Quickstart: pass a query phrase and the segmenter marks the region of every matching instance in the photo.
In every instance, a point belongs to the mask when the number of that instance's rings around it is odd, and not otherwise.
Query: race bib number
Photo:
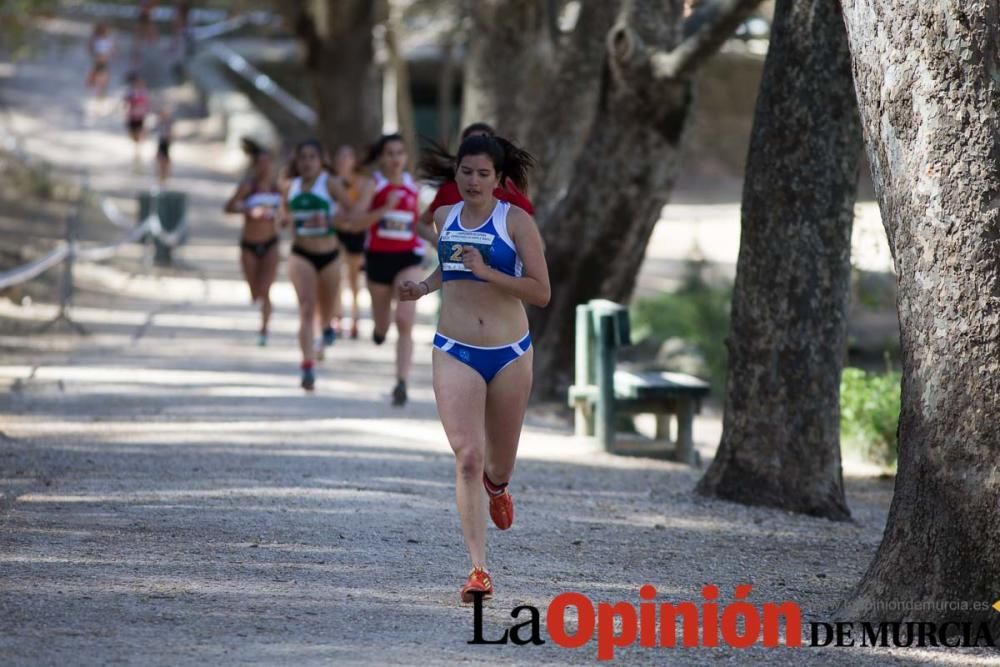
[[[441,267],[443,271],[471,271],[463,265],[462,256],[465,246],[471,246],[478,250],[487,266],[491,266],[491,253],[495,235],[483,232],[473,232],[450,230],[443,234],[440,241],[441,257]]]
[[[326,213],[319,211],[295,211],[293,215],[295,223],[296,234],[299,236],[324,236],[331,232]]]
[[[401,240],[406,241],[412,239],[414,235],[414,216],[412,212],[402,211],[388,211],[383,218],[379,221],[376,231],[377,235],[382,238],[394,240]]]

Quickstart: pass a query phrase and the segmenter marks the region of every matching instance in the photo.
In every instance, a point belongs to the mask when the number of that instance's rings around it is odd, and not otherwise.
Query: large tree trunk
[[[532,118],[532,106],[544,89],[541,79],[552,54],[548,18],[551,2],[543,0],[464,0],[463,9],[472,26],[467,40],[463,88],[462,126],[479,121],[493,125],[503,137],[523,140],[518,129]]]
[[[389,0],[388,18],[385,24],[385,41],[389,59],[388,66],[391,70],[394,87],[397,131],[403,136],[407,146],[411,147],[410,154],[411,164],[416,162],[417,138],[408,64],[402,49],[401,39],[403,32],[402,9],[399,0]]]
[[[766,505],[836,519],[849,518],[842,481],[839,429],[839,382],[846,345],[846,316],[849,297],[851,236],[862,136],[853,86],[847,40],[838,4],[829,0],[778,0],[755,116],[743,191],[742,230],[728,341],[729,363],[722,438],[716,458],[698,486],[698,492],[748,504]]]
[[[452,117],[455,93],[455,76],[456,68],[454,63],[456,42],[455,37],[455,30],[449,30],[441,46],[443,59],[437,82],[437,123],[438,129],[436,138],[439,144],[446,147],[452,145],[454,131]]]
[[[582,3],[576,28],[564,35],[555,27],[556,3],[539,2],[535,12],[501,13],[500,20],[529,16],[519,28],[504,26],[505,34],[529,35],[534,47],[521,49],[515,68],[542,82],[538,88],[520,90],[513,100],[496,95],[498,109],[511,109],[522,122],[514,127],[541,161],[533,190],[554,288],[551,305],[530,313],[536,364],[535,395],[556,399],[569,381],[573,355],[573,324],[576,305],[598,296],[626,302],[631,296],[648,241],[679,170],[679,145],[690,112],[690,78],[695,68],[716,50],[759,0],[721,0],[702,30],[682,42],[682,4],[671,0],[636,0],[628,2]],[[533,66],[524,63],[525,54],[552,54]],[[493,74],[509,82],[513,72]],[[509,83],[501,90],[511,97]]]
[[[627,302],[631,295],[651,232],[665,204],[679,168],[678,149],[690,110],[690,79],[695,68],[716,50],[760,0],[716,0],[701,28],[683,40],[682,3],[678,0],[624,0],[580,3],[575,27],[562,29],[557,20],[564,3],[556,0],[496,0],[469,4],[473,25],[467,57],[463,120],[494,122],[501,134],[520,141],[540,159],[531,191],[546,247],[554,291],[550,307],[530,312],[536,366],[535,395],[554,399],[568,383],[572,364],[574,310],[577,304],[599,296]]]
[[[602,76],[599,106],[566,192],[552,212],[543,219],[542,231],[550,273],[556,286],[549,307],[530,311],[536,366],[535,392],[541,396],[556,396],[568,383],[574,350],[574,321],[576,305],[598,296],[626,303],[630,298],[650,235],[667,200],[679,168],[680,141],[690,107],[690,85],[688,81],[659,81],[635,43],[670,44],[674,36],[667,31],[676,21],[658,21],[632,15],[616,26],[620,42]],[[656,156],[649,160],[637,159],[640,155]]]
[[[1000,592],[1000,524],[995,520],[1000,500],[1000,162],[1000,6],[999,0],[940,0],[934,3],[843,0],[860,109],[875,186],[897,273],[903,375],[896,487],[883,540],[874,560],[842,612],[848,619],[985,621],[1000,632],[1000,615],[991,609],[925,609],[917,611],[874,609],[874,601],[959,601],[992,603]]]
[[[317,134],[331,152],[340,144],[351,144],[358,148],[368,145],[380,135],[382,126],[381,75],[374,59],[372,36],[374,26],[385,19],[387,11],[384,0],[300,0],[296,1],[276,0],[275,7],[281,11],[304,44],[306,55],[305,64],[319,118]]]

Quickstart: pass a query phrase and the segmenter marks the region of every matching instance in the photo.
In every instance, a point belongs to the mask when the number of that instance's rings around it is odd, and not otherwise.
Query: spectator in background
[[[143,64],[146,50],[157,45],[159,37],[157,28],[153,21],[152,12],[155,7],[155,2],[146,1],[141,4],[133,36],[132,49],[132,63],[134,68]]]
[[[101,100],[105,97],[110,74],[109,69],[111,59],[116,51],[116,46],[107,24],[100,22],[95,25],[88,44],[88,50],[92,59],[92,65],[87,78],[87,86],[94,89],[96,97]]]

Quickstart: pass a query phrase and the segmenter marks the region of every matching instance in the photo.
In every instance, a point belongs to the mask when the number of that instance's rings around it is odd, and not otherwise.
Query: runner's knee
[[[311,324],[315,318],[316,314],[316,304],[314,300],[300,302],[299,308],[300,320]]]
[[[397,315],[395,323],[399,337],[407,337],[411,335],[414,322],[413,321],[414,317],[407,315]]]
[[[457,469],[463,478],[472,479],[478,479],[482,475],[484,460],[482,451],[477,447],[470,444],[456,449],[455,453]]]

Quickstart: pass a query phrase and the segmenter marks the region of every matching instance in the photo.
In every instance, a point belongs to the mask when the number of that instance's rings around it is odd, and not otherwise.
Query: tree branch
[[[736,29],[751,13],[760,4],[761,0],[717,0],[706,7],[692,14],[685,23],[685,38],[676,48],[668,52],[660,51],[650,56],[654,75],[657,79],[678,79],[688,77],[722,46],[725,41],[730,38]]]

